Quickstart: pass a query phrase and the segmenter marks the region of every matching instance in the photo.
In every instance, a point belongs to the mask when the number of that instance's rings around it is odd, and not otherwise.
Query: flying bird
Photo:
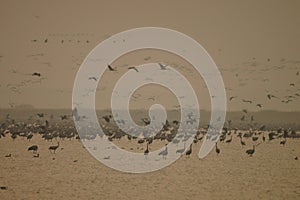
[[[166,70],[167,68],[166,69],[167,65],[164,65],[160,63],[158,63],[160,67],[161,70]]]
[[[256,104],[257,107],[262,108],[262,104]]]
[[[34,72],[32,75],[32,76],[36,76],[40,77],[41,75],[42,74],[38,72]]]
[[[243,99],[241,100],[245,103],[249,103],[252,104],[252,101],[251,100],[247,100]]]
[[[110,71],[115,71],[117,70],[110,65],[107,65],[107,66]]]
[[[231,101],[235,98],[237,97],[235,96],[231,96],[229,100]]]
[[[268,99],[275,98],[279,98],[273,95],[269,94],[267,95]]]
[[[137,72],[139,72],[137,68],[135,67],[130,67],[127,69],[133,69]]]
[[[89,80],[92,80],[97,81],[97,78],[95,77],[89,77]]]

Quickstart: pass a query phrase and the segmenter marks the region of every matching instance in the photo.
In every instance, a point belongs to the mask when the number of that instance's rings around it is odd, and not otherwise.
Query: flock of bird
[[[143,151],[146,159],[150,151],[150,147],[153,141],[159,141],[162,145],[164,142],[165,148],[157,154],[163,158],[161,159],[167,159],[168,153],[168,143],[180,144],[180,140],[175,138],[180,124],[181,122],[174,120],[172,122],[166,121],[161,130],[149,137],[141,137],[133,136],[134,129],[129,129],[125,132],[116,125],[111,115],[106,115],[99,118],[104,135],[100,135],[97,131],[92,131],[83,135],[79,136],[73,123],[72,120],[66,120],[67,115],[61,115],[61,121],[50,120],[45,120],[41,119],[46,115],[42,113],[37,113],[38,120],[35,121],[31,118],[30,122],[17,122],[14,120],[7,117],[5,121],[0,124],[0,138],[10,136],[13,141],[19,137],[24,138],[30,142],[35,135],[39,135],[45,140],[50,142],[54,139],[58,144],[49,146],[49,153],[55,154],[60,146],[59,140],[69,139],[86,140],[93,140],[98,136],[105,137],[111,142],[120,140],[123,138],[128,141],[135,141],[137,145],[136,150]],[[236,128],[230,128],[224,127],[218,141],[215,146],[215,152],[217,155],[221,154],[220,143],[230,144],[235,137],[239,142],[242,148],[248,143],[253,147],[244,151],[245,153],[251,157],[256,153],[256,147],[266,142],[278,140],[278,145],[285,146],[289,139],[293,139],[300,138],[300,134],[293,130],[280,128],[275,131],[266,131],[266,126],[262,126],[255,130],[250,129],[242,131]],[[178,147],[176,154],[185,155],[188,159],[193,152],[193,147],[206,136],[208,128],[200,128],[195,135],[192,143],[187,148],[185,137],[181,142],[183,142],[184,146],[183,148]],[[32,145],[26,150],[33,152],[33,157],[40,158],[39,147],[36,143]],[[149,124],[150,119],[142,118],[141,121],[145,126]],[[4,157],[11,157],[13,154],[8,154]],[[128,150],[134,150],[133,146]],[[297,155],[293,159],[298,160]],[[105,159],[111,158],[109,156],[104,158]],[[146,145],[145,149],[141,146]]]

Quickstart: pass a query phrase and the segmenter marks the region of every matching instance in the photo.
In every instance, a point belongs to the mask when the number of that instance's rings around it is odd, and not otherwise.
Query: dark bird
[[[97,78],[95,77],[89,77],[89,80],[92,80],[97,81]]]
[[[3,190],[7,190],[9,188],[6,186],[0,186],[0,189]]]
[[[30,134],[26,136],[27,140],[31,141],[30,140],[32,139],[33,135],[33,134]]]
[[[149,125],[151,122],[149,119],[145,118],[142,119],[142,121],[146,124],[144,125]]]
[[[135,67],[128,67],[128,69],[132,69],[136,71],[137,72],[139,72],[137,68]]]
[[[242,146],[243,146],[247,145],[244,143],[246,142],[242,140],[242,137],[240,137],[240,142]]]
[[[250,100],[243,99],[241,100],[245,103],[249,103],[252,104],[252,101]]]
[[[290,83],[289,85],[292,87],[296,86],[295,85],[295,83]]]
[[[216,152],[218,156],[220,152],[220,150],[217,145],[217,142],[216,144]]]
[[[179,121],[177,120],[173,120],[173,124],[178,125],[179,123]]]
[[[11,154],[7,154],[7,155],[4,156],[6,157],[11,157],[12,155]]]
[[[253,149],[250,149],[246,150],[246,153],[251,156],[255,153],[255,146],[253,144]]]
[[[34,72],[32,75],[32,76],[36,76],[40,77],[41,75],[42,74],[38,72]]]
[[[189,149],[190,150],[186,151],[186,156],[190,157],[190,156],[192,152],[192,144],[191,144]]]
[[[29,147],[28,150],[29,151],[37,152],[38,148],[38,146],[37,145],[33,145]]]
[[[252,137],[252,141],[257,141],[258,139],[258,137],[254,136]]]
[[[107,65],[107,66],[110,71],[115,71],[117,70],[110,65]]]
[[[281,145],[285,146],[286,142],[286,138],[283,138],[285,139],[280,141],[280,145]]]
[[[55,155],[56,150],[59,146],[59,142],[58,141],[56,146],[50,146],[49,149],[50,153],[51,151],[52,150]]]
[[[243,115],[240,120],[243,121],[245,120],[245,115]]]
[[[33,156],[33,157],[38,158],[39,158],[40,154],[39,153],[34,155]]]
[[[44,117],[44,113],[37,113],[37,116],[41,118]]]
[[[241,110],[246,114],[249,112],[245,109]]]
[[[144,150],[144,154],[146,157],[149,153],[148,143],[147,141],[147,146],[145,152]]]
[[[270,132],[268,135],[269,141],[273,140],[274,138],[275,140],[274,136],[275,138],[275,133],[274,132]]]
[[[47,37],[44,41],[46,44],[48,41]]]
[[[231,143],[232,139],[232,134],[230,138],[231,139],[229,139],[224,142],[228,143]]]
[[[267,96],[270,101],[272,97],[273,98],[277,98],[277,99],[279,98],[273,95],[269,94]]]
[[[167,68],[166,69],[167,65],[164,65],[160,63],[158,63],[160,67],[161,70],[166,70]]]
[[[105,121],[109,123],[111,118],[113,117],[110,115],[107,116],[104,116],[102,117]]]
[[[298,76],[299,76],[299,71],[295,74]]]
[[[256,104],[257,107],[262,108],[262,104]]]
[[[261,131],[263,131],[266,127],[267,126],[263,125],[258,129]]]
[[[236,96],[232,96],[228,99],[231,101],[235,98],[236,98]]]
[[[62,115],[61,118],[61,120],[66,120],[67,119],[67,115]]]

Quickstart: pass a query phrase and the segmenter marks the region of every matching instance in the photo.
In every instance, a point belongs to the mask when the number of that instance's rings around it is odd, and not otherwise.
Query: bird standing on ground
[[[148,148],[149,143],[147,141],[147,146],[145,151],[144,152],[145,157],[147,157],[149,153],[149,146]]]
[[[28,150],[29,151],[37,152],[38,148],[38,146],[37,145],[33,145],[29,147]]]
[[[168,156],[168,150],[167,145],[166,143],[165,148],[163,151],[159,152],[158,156],[159,155],[162,155],[164,160],[165,159],[166,159],[167,154]]]
[[[191,144],[189,149],[186,153],[186,156],[190,157],[190,156],[192,152],[192,144]]]
[[[56,146],[50,146],[49,148],[50,154],[51,152],[52,154],[51,149],[55,155],[56,150],[59,146],[59,142],[58,141]]]
[[[246,153],[252,157],[252,156],[255,152],[255,145],[253,145],[253,149],[250,149],[246,150]]]

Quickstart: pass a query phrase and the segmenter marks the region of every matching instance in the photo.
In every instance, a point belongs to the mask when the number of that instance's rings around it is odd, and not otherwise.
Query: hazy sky
[[[292,111],[290,110],[300,110],[300,77],[299,73],[300,69],[300,1],[296,0],[278,1],[273,0],[225,1],[162,1],[158,0],[144,1],[74,1],[47,1],[31,0],[25,1],[1,0],[0,13],[0,77],[0,107],[2,108],[24,104],[30,104],[40,108],[71,108],[71,98],[74,79],[82,61],[97,44],[112,35],[133,28],[149,26],[170,28],[181,32],[197,40],[209,53],[219,68],[223,77],[228,97],[233,96],[238,97],[228,102],[228,110],[238,110],[245,108],[252,110],[269,109]],[[106,107],[110,105],[110,96],[113,84],[126,71],[128,66],[140,64],[147,62],[164,62],[182,72],[194,87],[201,104],[200,108],[209,109],[210,104],[208,95],[201,77],[195,74],[189,64],[173,55],[163,52],[147,50],[124,56],[113,64],[118,68],[119,74],[106,73],[104,78],[100,83],[96,101],[98,107]],[[172,108],[176,103],[176,99],[165,88],[146,86],[140,89],[132,102],[132,106],[137,107],[148,106],[155,102],[160,102]],[[42,74],[41,78],[30,76],[34,71]],[[266,94],[272,94],[279,98],[268,99]],[[253,100],[252,104],[242,102],[242,99]],[[264,108],[257,108],[256,103],[262,104]],[[149,97],[154,97],[155,101],[148,101]],[[293,100],[286,103],[281,101]]]

